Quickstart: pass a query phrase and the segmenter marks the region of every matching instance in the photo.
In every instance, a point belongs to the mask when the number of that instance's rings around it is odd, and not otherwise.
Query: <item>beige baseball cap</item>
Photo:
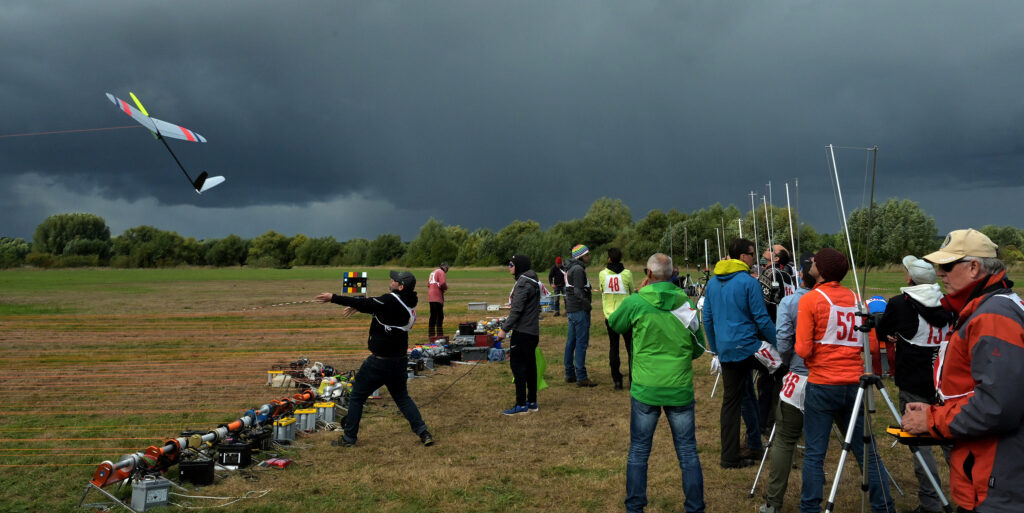
[[[969,256],[980,258],[997,258],[997,247],[988,236],[974,229],[964,229],[950,232],[938,250],[923,257],[923,259],[936,264],[943,264],[953,262]]]

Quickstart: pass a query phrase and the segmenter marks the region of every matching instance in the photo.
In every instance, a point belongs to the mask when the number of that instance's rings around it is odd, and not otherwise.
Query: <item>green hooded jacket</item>
[[[633,337],[633,353],[631,373],[631,395],[639,401],[649,405],[662,406],[686,406],[694,401],[692,360],[704,353],[704,338],[696,310],[684,291],[670,282],[655,282],[641,289],[635,294],[628,296],[608,320],[611,330],[622,333],[632,329]]]

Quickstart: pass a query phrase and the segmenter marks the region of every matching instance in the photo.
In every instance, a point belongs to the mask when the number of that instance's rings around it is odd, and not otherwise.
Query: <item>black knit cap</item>
[[[825,282],[835,281],[837,282],[843,280],[849,269],[849,263],[846,257],[840,252],[831,248],[823,248],[816,253],[814,257],[814,262],[819,274]]]
[[[514,265],[515,269],[515,276],[517,277],[531,268],[531,263],[529,257],[522,255],[518,254],[511,257],[510,262]]]

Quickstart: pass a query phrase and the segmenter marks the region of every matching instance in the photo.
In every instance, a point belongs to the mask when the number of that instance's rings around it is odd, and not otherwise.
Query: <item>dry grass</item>
[[[310,279],[264,281],[254,272],[252,280],[140,282],[127,292],[121,287],[6,293],[0,302],[68,309],[69,313],[0,315],[0,361],[5,369],[0,379],[0,464],[21,466],[0,467],[0,509],[7,511],[71,510],[97,463],[155,444],[187,428],[210,428],[238,417],[246,409],[286,394],[265,386],[265,371],[273,364],[305,356],[343,369],[356,368],[365,352],[366,315],[343,319],[335,305],[306,304],[250,310],[246,308],[310,298],[338,282]],[[566,330],[563,317],[543,319],[541,346],[547,358],[549,388],[539,393],[541,412],[509,418],[499,413],[514,402],[510,371],[505,363],[447,366],[409,383],[410,390],[438,443],[424,449],[387,396],[367,407],[357,448],[331,448],[336,432],[305,436],[286,454],[297,462],[285,470],[260,469],[228,476],[198,494],[236,497],[250,490],[271,489],[267,496],[230,505],[231,511],[279,511],[286,508],[307,511],[622,511],[629,416],[629,395],[610,386],[606,339],[599,307],[596,303],[588,364],[591,375],[602,385],[588,390],[561,382],[561,354]],[[720,396],[708,399],[714,380],[707,373],[707,359],[696,361],[698,441],[709,511],[757,511],[765,477],[755,499],[747,499],[756,469],[722,470],[718,465]],[[503,301],[512,283],[497,270],[461,271],[453,272],[446,326],[478,318],[479,312],[466,312],[465,301]],[[657,430],[649,472],[650,512],[682,510],[680,474],[665,422]],[[916,487],[908,450],[883,443],[883,458],[908,494]],[[838,502],[840,512],[860,508],[859,471],[849,462]],[[799,470],[792,473],[785,511],[795,511],[799,492]],[[896,498],[901,510],[917,506],[916,497]],[[827,473],[833,473],[839,445],[832,443]],[[414,328],[413,339],[426,339],[426,322]],[[887,413],[875,417],[878,430],[891,421]],[[112,438],[108,440],[75,440],[71,438]],[[194,499],[194,505],[217,503]]]

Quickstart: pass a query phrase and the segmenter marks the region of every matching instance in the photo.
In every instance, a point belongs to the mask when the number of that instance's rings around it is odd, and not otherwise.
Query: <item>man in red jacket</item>
[[[447,262],[442,262],[439,267],[432,271],[428,279],[428,299],[430,314],[428,325],[428,336],[431,341],[435,338],[443,336],[444,304],[444,295],[447,289],[446,274],[449,268]]]
[[[853,409],[859,389],[859,382],[864,370],[860,337],[855,328],[861,323],[855,293],[839,284],[850,268],[846,257],[836,249],[824,248],[813,257],[810,275],[817,281],[812,290],[804,294],[799,300],[795,344],[796,353],[804,359],[809,372],[805,393],[804,432],[806,447],[803,463],[800,513],[817,513],[821,508],[824,480],[824,461],[834,421],[843,432],[849,428],[851,416],[856,419],[850,449],[868,474],[868,486],[872,513],[894,512],[895,508],[885,476],[884,466],[878,456],[873,437],[867,447],[867,458],[864,462],[863,408]]]
[[[1024,382],[1024,302],[1012,289],[1014,283],[1007,278],[1004,264],[997,257],[997,247],[987,236],[973,229],[951,231],[939,250],[922,258],[937,265],[937,274],[947,289],[941,304],[956,317],[949,341],[941,343],[935,366],[937,404],[909,402],[902,420],[903,430],[953,441],[950,458],[950,484],[953,497],[962,512],[1020,512],[1024,501],[1024,404],[1021,398]]]

